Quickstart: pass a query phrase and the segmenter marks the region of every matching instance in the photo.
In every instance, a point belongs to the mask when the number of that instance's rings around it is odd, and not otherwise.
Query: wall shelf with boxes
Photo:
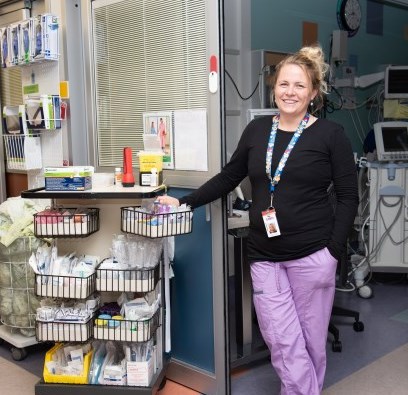
[[[39,136],[15,135],[4,135],[3,134],[6,164],[7,170],[34,170],[42,168],[41,139]]]
[[[114,205],[115,211],[117,233],[122,232],[122,236],[144,240],[148,244],[145,255],[137,255],[139,259],[152,261],[144,267],[139,267],[135,270],[110,267],[106,262],[109,258],[103,259],[97,266],[94,274],[80,279],[63,276],[49,277],[37,276],[35,287],[37,295],[70,298],[77,297],[86,298],[95,291],[101,295],[102,299],[109,300],[110,295],[125,292],[141,295],[159,294],[160,297],[151,315],[146,318],[121,317],[114,311],[110,311],[111,303],[101,305],[97,313],[91,318],[80,323],[58,322],[37,322],[36,331],[40,340],[62,342],[83,341],[91,337],[103,341],[123,342],[131,347],[144,344],[149,341],[153,342],[156,356],[144,362],[128,361],[127,368],[127,385],[89,384],[86,370],[91,362],[85,362],[84,373],[74,378],[59,377],[50,373],[44,364],[44,377],[35,387],[35,395],[62,395],[72,390],[79,394],[118,394],[124,391],[140,394],[155,394],[163,382],[169,357],[165,350],[165,316],[170,314],[169,307],[164,296],[167,258],[167,237],[192,232],[192,212],[188,210],[177,213],[143,212],[140,206],[125,206],[121,204],[123,199],[150,199],[162,192],[162,188],[136,186],[129,188],[124,188],[117,186],[75,192],[67,191],[47,191],[43,188],[24,191],[22,197],[34,199],[44,198],[49,199],[58,204],[58,212],[50,215],[46,213],[37,217],[40,238],[46,235],[56,236],[58,243],[70,242],[77,243],[84,238],[80,236],[76,242],[74,238],[78,231],[74,224],[64,226],[64,210],[70,211],[66,217],[76,219],[70,202],[65,209],[61,206],[64,200],[78,200],[85,203],[91,199],[95,210],[103,216],[107,206]],[[52,354],[58,352],[59,343],[47,353],[46,360],[52,360]],[[152,256],[153,244],[160,246],[160,255]],[[107,232],[102,225],[100,230],[98,218],[98,234]],[[93,355],[84,358],[91,360]],[[95,240],[90,234],[90,241]]]
[[[59,56],[59,41],[58,37],[59,27],[59,18],[55,15],[48,13],[44,13],[0,28],[1,54],[1,64],[2,68],[20,66],[26,66],[41,62],[58,60]]]
[[[44,13],[0,28],[0,39],[1,67],[7,70],[19,67],[22,87],[22,104],[5,105],[2,109],[3,133],[7,171],[20,170],[25,171],[42,169],[44,163],[55,166],[63,164],[66,154],[63,148],[63,142],[66,138],[66,126],[63,121],[66,115],[67,103],[62,101],[60,94],[60,68],[59,64],[60,50],[60,22],[58,16],[50,13]]]
[[[42,141],[47,141],[45,138],[47,133],[57,133],[62,127],[62,118],[65,119],[65,115],[61,115],[63,104],[59,95],[54,95],[42,94],[37,96],[28,96],[24,99],[25,103],[17,106],[4,106],[2,111],[3,131],[3,136],[7,166],[7,170],[30,170],[41,169],[43,165]]]

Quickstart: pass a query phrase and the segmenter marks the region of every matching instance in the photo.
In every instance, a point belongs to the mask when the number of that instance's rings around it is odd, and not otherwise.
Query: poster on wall
[[[146,113],[143,113],[143,135],[144,151],[163,151],[163,169],[174,169],[173,141],[172,112],[150,112]]]
[[[195,109],[193,110],[178,110],[174,111],[174,122],[176,170],[208,171],[208,150],[207,109]]]

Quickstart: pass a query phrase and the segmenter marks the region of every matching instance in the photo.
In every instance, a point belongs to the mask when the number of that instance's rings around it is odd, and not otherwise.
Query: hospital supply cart
[[[143,291],[148,290],[159,280],[162,291],[166,294],[165,285],[167,268],[163,261],[168,263],[166,248],[168,236],[190,232],[192,223],[190,215],[187,222],[169,227],[166,219],[160,218],[160,226],[153,228],[147,224],[146,218],[139,218],[138,206],[128,206],[130,198],[134,204],[145,198],[153,198],[161,192],[161,188],[142,187],[138,186],[127,188],[119,186],[108,186],[85,191],[71,192],[57,191],[50,192],[42,188],[24,191],[21,197],[41,199],[51,199],[54,206],[63,204],[68,207],[86,205],[91,202],[93,207],[97,207],[100,211],[100,231],[85,238],[76,238],[64,239],[62,244],[74,243],[76,251],[81,251],[86,248],[86,254],[102,255],[107,252],[102,250],[110,245],[110,239],[112,235],[120,231],[150,238],[163,238],[164,255],[159,268],[160,272],[156,269],[149,271],[148,276],[147,288],[138,289]],[[166,315],[170,314],[169,307],[162,295],[161,306],[150,322],[147,337],[154,334],[156,338],[158,362],[158,368],[153,377],[149,386],[143,387],[127,386],[78,384],[62,383],[50,383],[42,380],[36,384],[35,391],[36,395],[59,394],[64,394],[68,391],[72,390],[79,394],[101,394],[105,393],[114,394],[125,391],[131,391],[138,394],[155,394],[164,380],[166,367],[169,358],[166,352],[170,349],[165,340],[163,324]],[[116,288],[109,282],[104,284],[104,275],[100,275],[97,268],[96,281],[97,287],[105,297],[111,291],[121,291],[121,288]],[[93,333],[94,338],[109,338],[109,333],[94,326]],[[134,339],[123,338],[125,341]]]

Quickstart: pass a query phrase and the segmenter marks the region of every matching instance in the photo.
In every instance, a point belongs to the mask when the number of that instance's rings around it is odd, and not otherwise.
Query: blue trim
[[[173,268],[175,276],[171,281],[171,328],[172,356],[178,360],[210,372],[215,372],[214,353],[213,299],[212,262],[211,223],[205,221],[205,206],[194,210],[193,223],[193,232],[187,235],[176,236],[175,245],[175,256]],[[169,194],[177,198],[187,194],[190,190],[171,188]]]

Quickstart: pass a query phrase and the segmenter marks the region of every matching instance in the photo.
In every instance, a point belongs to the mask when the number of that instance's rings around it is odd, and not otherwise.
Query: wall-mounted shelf
[[[24,198],[39,199],[117,199],[140,198],[151,198],[155,197],[160,193],[166,189],[164,185],[157,187],[151,187],[135,185],[134,187],[124,187],[117,185],[108,185],[110,186],[96,187],[89,190],[81,191],[46,191],[44,187],[23,191],[20,196]]]
[[[18,134],[19,135],[3,135],[6,158],[7,170],[27,170],[40,169],[42,166],[41,143],[40,137],[36,136],[30,136]]]

